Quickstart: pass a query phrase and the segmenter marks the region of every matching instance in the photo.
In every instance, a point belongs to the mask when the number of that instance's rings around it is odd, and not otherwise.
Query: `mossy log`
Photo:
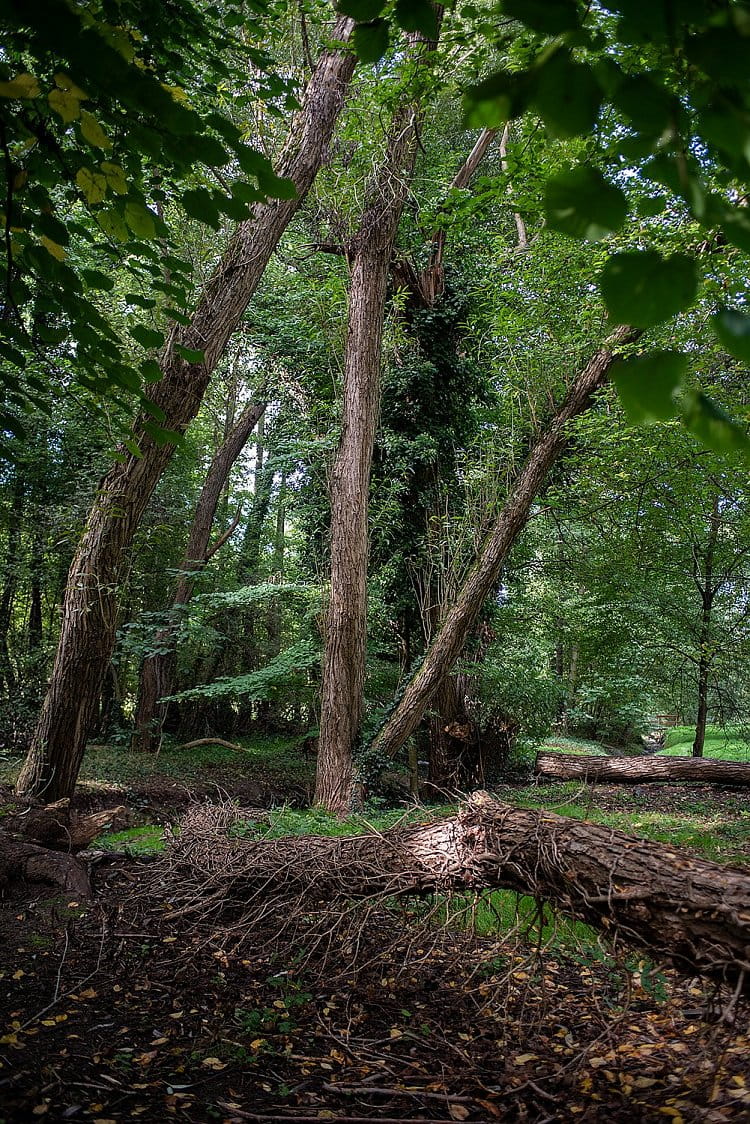
[[[534,773],[541,777],[569,780],[600,781],[610,783],[638,783],[689,781],[745,786],[750,785],[750,763],[691,757],[643,756],[632,757],[571,755],[542,751],[537,754]]]

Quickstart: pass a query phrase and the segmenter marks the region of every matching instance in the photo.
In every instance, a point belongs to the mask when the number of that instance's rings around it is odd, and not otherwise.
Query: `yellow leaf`
[[[0,83],[0,97],[15,99],[32,99],[38,97],[40,93],[40,88],[37,79],[32,75],[28,73],[22,73],[9,81]]]
[[[204,1067],[217,1071],[226,1068],[227,1064],[215,1057],[204,1058],[201,1064]]]
[[[64,92],[68,93],[77,100],[81,101],[89,99],[87,93],[77,86],[69,76],[63,72],[59,72],[54,75],[55,85]]]
[[[163,88],[170,94],[175,101],[183,104],[187,104],[189,99],[185,91],[180,87],[168,85],[162,83]]]
[[[103,201],[106,195],[107,187],[107,182],[105,176],[97,173],[86,167],[82,167],[76,174],[76,181],[81,190],[84,194],[88,203],[93,204]]]
[[[53,1019],[49,1019],[41,1020],[41,1025],[46,1026],[55,1026],[56,1024],[54,1017]]]
[[[527,1063],[530,1061],[538,1059],[538,1055],[530,1053],[517,1055],[514,1061],[514,1065],[522,1065]]]
[[[89,988],[77,994],[79,999],[89,999],[97,997],[97,992],[93,988]]]
[[[32,1110],[32,1114],[36,1116],[40,1116],[46,1114],[49,1110],[49,1104],[40,1104],[35,1106]]]
[[[22,978],[25,974],[24,970],[19,969],[12,975],[12,979],[17,980]]]
[[[454,1104],[449,1104],[448,1109],[450,1117],[454,1120],[462,1121],[467,1119],[469,1115],[469,1111],[464,1105],[452,1103]]]
[[[266,1040],[262,1038],[258,1038],[250,1042],[250,1048],[254,1051],[259,1050],[262,1046],[266,1045]]]
[[[80,119],[80,128],[83,136],[90,145],[106,150],[112,148],[112,143],[97,120],[92,114],[85,110],[81,110]]]
[[[402,1037],[403,1035],[402,1031],[396,1028],[392,1028],[390,1031],[390,1039],[396,1039]]]
[[[66,256],[66,252],[64,248],[46,236],[42,235],[40,241],[45,248],[57,261],[63,261]]]

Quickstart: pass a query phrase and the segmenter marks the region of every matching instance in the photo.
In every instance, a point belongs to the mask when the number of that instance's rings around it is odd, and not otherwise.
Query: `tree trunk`
[[[226,539],[224,535],[209,549],[209,540],[218,504],[232,468],[266,409],[265,403],[247,405],[213,458],[199,498],[190,532],[185,556],[180,567],[180,572],[167,625],[157,632],[154,643],[155,651],[144,659],[141,672],[132,748],[142,752],[155,752],[160,745],[167,704],[161,700],[174,692],[175,646],[182,612],[192,597],[195,577]]]
[[[4,685],[10,703],[14,704],[17,688],[17,680],[10,653],[9,638],[20,558],[20,549],[25,493],[24,478],[21,469],[17,467],[14,479],[11,504],[8,518],[7,539],[0,597],[0,690]]]
[[[246,903],[238,928],[252,933],[252,921],[264,917],[275,933],[322,908],[328,938],[335,910],[350,916],[352,900],[508,888],[548,902],[568,915],[605,930],[608,936],[646,947],[659,958],[669,957],[681,971],[706,973],[750,990],[750,873],[712,863],[665,844],[639,839],[611,828],[542,811],[520,809],[494,801],[484,792],[475,793],[456,817],[370,835],[347,837],[290,837],[274,840],[238,840],[227,833],[235,814],[219,809],[213,821],[214,835],[207,831],[206,812],[199,809],[184,821],[167,860],[186,913],[200,913],[209,900],[211,925],[215,927],[222,901],[230,923],[237,924],[238,902]],[[159,891],[163,896],[164,872],[159,873]],[[225,838],[214,832],[219,821]]]
[[[84,866],[72,855],[50,850],[37,845],[3,837],[0,849],[0,888],[15,881],[40,882],[56,885],[71,898],[81,899],[91,897],[91,886]]]
[[[637,783],[691,781],[732,785],[750,785],[750,763],[745,763],[689,757],[646,756],[640,757],[626,757],[608,756],[602,757],[569,755],[543,751],[536,754],[535,773],[540,776],[568,780],[580,779],[590,781]]]
[[[528,519],[532,505],[553,465],[567,445],[569,423],[589,408],[593,394],[604,384],[619,347],[640,338],[640,330],[622,326],[617,329],[578,375],[548,428],[536,442],[518,476],[506,502],[486,540],[476,563],[453,606],[447,614],[419,669],[408,685],[392,715],[375,740],[375,748],[382,754],[393,756],[417,728],[433,695],[458,658],[470,631],[477,619],[484,601],[497,584],[502,566]]]
[[[696,733],[692,749],[693,758],[701,758],[703,754],[708,712],[708,686],[709,674],[713,656],[710,647],[713,603],[716,592],[713,573],[714,556],[720,527],[719,498],[717,493],[713,500],[710,519],[708,539],[704,553],[704,572],[702,581],[698,569],[698,560],[695,552],[693,576],[701,597],[701,612],[698,642],[699,650],[697,695],[698,701],[696,720]]]
[[[173,444],[157,445],[142,427],[148,419],[143,414],[136,426],[142,456],[127,455],[105,475],[69,573],[60,637],[49,688],[28,755],[17,783],[19,793],[42,793],[50,800],[73,792],[102,683],[114,645],[117,615],[117,588],[126,554],[147,504],[175,449]],[[153,388],[152,401],[166,412],[165,426],[182,434],[195,417],[213,371],[257,287],[279,239],[307,193],[325,156],[355,63],[353,52],[325,50],[309,81],[301,109],[295,117],[276,171],[294,182],[298,193],[293,200],[271,200],[254,205],[252,216],[240,225],[207,286],[188,327],[175,327],[162,357],[162,380]],[[202,363],[189,363],[174,351],[177,344],[204,352]],[[354,21],[341,17],[332,31],[338,40],[349,37]]]
[[[368,499],[374,442],[380,402],[381,344],[386,292],[397,228],[409,186],[418,146],[418,104],[406,99],[395,111],[390,129],[385,157],[370,186],[366,205],[353,244],[343,388],[342,431],[331,475],[330,590],[325,626],[319,750],[314,801],[336,814],[345,814],[351,803],[353,778],[352,755],[361,724],[366,653],[368,526]],[[412,44],[422,44],[422,61],[426,60],[434,45],[412,35]]]

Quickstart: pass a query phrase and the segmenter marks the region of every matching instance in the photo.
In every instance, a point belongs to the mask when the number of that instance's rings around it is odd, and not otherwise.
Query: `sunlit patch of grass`
[[[607,749],[598,742],[590,739],[578,738],[562,735],[551,735],[544,743],[541,748],[545,750],[549,750],[572,755],[593,755],[598,756],[607,755]]]
[[[105,850],[122,851],[135,855],[159,853],[165,849],[164,833],[163,828],[156,825],[149,824],[116,832],[108,832],[99,837],[94,845]]]
[[[707,726],[703,754],[707,758],[727,760],[750,764],[750,730],[744,727],[732,726],[723,727],[715,726]],[[672,727],[665,736],[665,747],[659,751],[661,755],[674,756],[691,756],[696,731],[694,726]]]

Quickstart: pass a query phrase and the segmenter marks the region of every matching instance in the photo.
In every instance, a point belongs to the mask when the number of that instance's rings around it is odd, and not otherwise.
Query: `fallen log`
[[[77,852],[83,850],[107,828],[127,816],[127,808],[121,806],[86,815],[71,811],[69,798],[64,798],[51,804],[19,803],[14,810],[5,814],[0,822],[4,833],[17,836],[56,851]]]
[[[18,880],[33,883],[46,883],[57,886],[67,894],[78,899],[90,897],[92,892],[88,875],[83,865],[71,854],[51,850],[45,847],[3,836],[0,840],[0,889]]]
[[[188,750],[204,746],[215,745],[235,751],[240,752],[246,752],[243,746],[220,738],[214,738],[210,737],[193,740],[179,745],[175,747],[175,751],[182,750]]]
[[[565,780],[575,780],[632,783],[683,781],[694,781],[732,785],[750,785],[750,763],[745,763],[702,758],[649,756],[637,757],[602,756],[584,756],[541,751],[536,756],[535,775]]]
[[[670,959],[680,970],[714,976],[750,991],[750,872],[718,865],[667,845],[636,838],[614,829],[542,811],[525,810],[499,803],[484,793],[476,793],[454,818],[395,828],[385,833],[347,837],[236,838],[236,815],[225,807],[194,806],[165,855],[158,877],[159,909],[163,909],[164,881],[172,885],[173,918],[186,915],[228,924],[251,940],[253,924],[270,923],[275,936],[320,909],[330,921],[333,908],[351,915],[351,901],[508,888],[546,901],[567,914],[650,950],[654,957]]]

